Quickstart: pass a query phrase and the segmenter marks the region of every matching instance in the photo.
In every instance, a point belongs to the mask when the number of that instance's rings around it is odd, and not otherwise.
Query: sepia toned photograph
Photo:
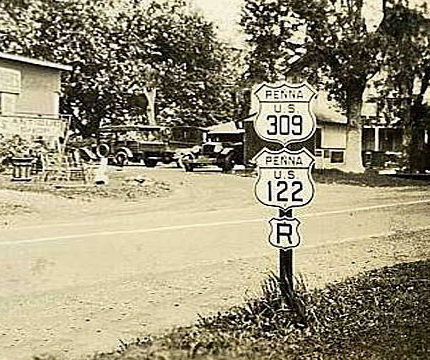
[[[0,0],[0,360],[321,360],[430,359],[430,0]]]

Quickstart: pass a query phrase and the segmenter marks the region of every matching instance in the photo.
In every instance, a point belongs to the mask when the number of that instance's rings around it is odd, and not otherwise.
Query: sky
[[[244,1],[242,0],[186,0],[198,10],[201,10],[205,16],[216,24],[219,30],[219,35],[222,40],[231,42],[234,45],[239,45],[243,40],[243,35],[240,30],[240,26],[238,24],[240,17],[240,11]]]
[[[216,24],[219,30],[220,39],[230,42],[235,46],[239,46],[243,43],[244,37],[237,22],[239,21],[241,8],[244,3],[244,0],[186,0],[195,8],[202,11],[205,16]],[[367,17],[372,18],[373,22],[378,22],[378,13],[376,9],[380,8],[381,0],[363,0],[369,9],[367,12]],[[426,3],[428,6],[428,10],[430,13],[430,0],[409,0],[410,4],[414,6]]]

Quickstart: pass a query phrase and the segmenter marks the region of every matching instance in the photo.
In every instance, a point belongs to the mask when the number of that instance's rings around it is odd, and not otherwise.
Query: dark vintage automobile
[[[116,164],[122,166],[129,162],[142,162],[148,167],[152,167],[156,166],[158,162],[169,163],[173,161],[174,151],[168,147],[168,140],[170,133],[170,129],[160,126],[133,125],[131,126],[110,126],[100,128],[98,132],[96,154],[100,157],[106,157],[113,160]]]
[[[100,128],[97,135],[97,144],[95,152],[98,157],[106,157],[116,164],[122,166],[130,162],[142,162],[148,167],[154,167],[160,162],[166,164],[179,160],[180,156],[194,146],[202,144],[206,130],[195,126],[175,126],[171,127],[138,125],[129,125],[127,126],[108,126]]]
[[[239,131],[218,132],[209,132],[207,135],[207,141],[200,146],[196,146],[186,154],[183,155],[181,160],[184,168],[187,171],[192,171],[196,168],[211,165],[219,166],[224,172],[231,171],[236,164],[242,165],[244,161],[244,134],[243,130],[237,130]]]
[[[201,146],[206,139],[208,130],[207,129],[194,126],[175,126],[170,128],[170,134],[168,142],[169,147],[174,153],[174,160],[179,167],[183,167],[182,158],[185,154],[192,152],[192,149],[197,146]]]

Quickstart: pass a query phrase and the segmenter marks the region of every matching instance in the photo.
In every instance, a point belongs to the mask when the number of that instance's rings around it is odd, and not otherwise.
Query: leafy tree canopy
[[[64,74],[62,112],[73,114],[73,127],[83,134],[91,134],[103,123],[123,123],[129,121],[145,121],[143,114],[147,104],[143,89],[155,87],[157,91],[156,102],[160,121],[204,125],[231,116],[233,110],[226,84],[230,82],[225,61],[230,56],[229,49],[222,45],[216,38],[213,26],[200,15],[189,12],[183,1],[144,4],[140,1],[124,1],[66,0],[4,0],[0,5],[0,25],[1,51],[13,53],[73,65],[73,72]]]
[[[424,16],[422,12],[408,8],[401,4],[397,4],[388,10],[384,25],[384,30],[390,45],[385,49],[384,66],[383,66],[385,77],[378,84],[383,97],[396,98],[399,100],[408,100],[409,105],[413,105],[422,104],[429,86],[430,74],[430,18]],[[404,106],[399,108],[394,107],[390,109],[395,115],[400,115],[400,119],[410,119],[407,114],[408,106]]]
[[[247,0],[243,12],[242,23],[252,48],[250,58],[259,60],[251,60],[248,72],[249,76],[267,80],[275,80],[286,76],[287,72],[298,69],[315,83],[323,81],[334,97],[347,108],[349,93],[362,90],[369,79],[379,70],[381,63],[380,49],[385,45],[385,39],[380,32],[368,32],[361,11],[363,1],[341,0],[311,0],[307,1],[293,0],[278,1],[274,0]],[[302,33],[301,41],[297,43],[297,33]],[[301,58],[299,62],[293,63],[297,54]],[[257,63],[263,64],[258,68]],[[274,21],[267,21],[268,17]]]

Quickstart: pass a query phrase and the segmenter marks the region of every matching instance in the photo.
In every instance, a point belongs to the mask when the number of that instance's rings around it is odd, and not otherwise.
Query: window
[[[343,163],[344,161],[344,152],[342,151],[331,151],[331,163]]]
[[[385,151],[401,151],[402,149],[402,129],[392,128],[382,128],[380,131],[380,150]]]
[[[13,94],[4,93],[0,93],[0,114],[14,114],[15,112],[16,103],[17,95]]]
[[[363,128],[362,141],[362,145],[363,151],[371,151],[375,149],[375,129],[373,128]]]
[[[15,94],[19,94],[21,91],[21,75],[20,71],[10,69],[6,68],[0,68],[0,92],[2,93]]]

